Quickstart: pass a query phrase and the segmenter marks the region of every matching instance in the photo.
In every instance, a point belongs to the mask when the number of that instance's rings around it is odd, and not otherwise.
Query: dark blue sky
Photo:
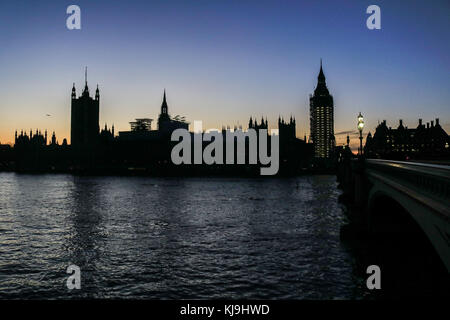
[[[449,87],[450,5],[448,1],[274,1],[195,0],[173,1],[16,1],[1,1],[0,8],[0,142],[11,142],[15,129],[41,128],[56,131],[59,139],[69,138],[71,85],[75,82],[79,94],[83,84],[83,69],[87,64],[91,91],[98,82],[101,90],[101,124],[114,122],[117,130],[127,130],[128,122],[137,117],[158,117],[163,88],[167,88],[169,113],[185,115],[189,121],[203,120],[205,128],[219,128],[223,125],[247,124],[249,116],[267,116],[273,126],[279,114],[289,117],[292,113],[297,119],[297,134],[301,137],[309,132],[309,114],[308,95],[313,92],[322,57],[328,86],[335,99],[335,133],[356,129],[356,115],[360,110],[365,117],[368,129],[373,130],[379,120],[387,119],[389,125],[396,126],[400,117],[409,127],[416,126],[417,118],[423,118],[425,122],[439,117],[446,130],[450,129]],[[72,3],[81,7],[82,30],[66,29],[66,9]],[[367,30],[365,9],[373,3],[381,7],[381,30]],[[337,135],[338,143],[342,143],[346,135]]]

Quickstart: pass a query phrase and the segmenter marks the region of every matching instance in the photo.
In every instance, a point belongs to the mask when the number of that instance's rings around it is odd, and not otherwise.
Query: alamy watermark
[[[66,27],[70,30],[75,30],[73,29],[80,30],[81,28],[81,8],[77,5],[71,5],[67,7],[66,12],[69,15],[66,20]],[[371,5],[366,8],[366,13],[371,15],[366,19],[366,25],[369,30],[377,29],[377,30],[381,29],[381,8],[377,5]]]
[[[379,266],[375,265],[371,265],[367,267],[366,273],[371,275],[367,278],[366,283],[366,285],[369,290],[377,289],[381,289],[381,271]]]
[[[182,128],[172,131],[171,140],[180,142],[174,146],[171,152],[171,160],[175,165],[186,164],[192,164],[192,151],[193,153],[193,163],[198,165],[203,164],[209,165],[216,164],[235,164],[235,152],[236,154],[236,164],[246,164],[247,149],[248,151],[248,164],[259,164],[265,166],[260,168],[260,175],[273,175],[277,174],[279,167],[279,140],[278,129],[271,129],[271,134],[269,137],[267,129],[261,129],[257,130],[250,128],[246,131],[239,129],[232,131],[230,129],[220,131],[214,128],[203,133],[202,126],[202,121],[194,121],[194,133]],[[210,142],[203,149],[203,142]],[[268,145],[270,142],[270,153],[268,153]],[[225,160],[224,157],[224,139],[225,141]]]
[[[66,23],[66,25],[69,30],[77,29],[77,30],[81,29],[81,10],[79,6],[77,5],[71,5],[67,7],[66,13],[71,15],[67,18]]]
[[[372,14],[367,18],[366,22],[366,25],[369,30],[377,29],[381,29],[381,10],[379,6],[377,5],[369,5],[371,6],[367,7],[366,12],[368,14]]]
[[[68,278],[66,282],[66,285],[69,290],[77,289],[81,289],[81,272],[80,268],[76,265],[69,265],[67,268],[66,273],[71,274]]]

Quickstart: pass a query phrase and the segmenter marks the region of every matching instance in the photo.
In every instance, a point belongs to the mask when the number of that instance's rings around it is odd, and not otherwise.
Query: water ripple
[[[353,298],[360,281],[352,275],[352,259],[339,242],[339,226],[344,218],[337,201],[338,194],[335,178],[331,176],[312,176],[293,179],[247,179],[203,178],[169,179],[134,177],[76,177],[68,175],[21,175],[10,173],[0,173],[0,298],[142,298],[190,298],[331,299]],[[65,285],[66,269],[70,263],[80,266],[82,274],[82,290],[70,292]]]

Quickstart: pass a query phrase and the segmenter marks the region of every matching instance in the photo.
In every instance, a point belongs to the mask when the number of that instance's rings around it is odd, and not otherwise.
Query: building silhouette
[[[255,136],[245,135],[245,163],[237,162],[237,144],[234,144],[234,165],[223,165],[219,162],[213,164],[199,163],[195,166],[183,165],[175,165],[171,160],[171,152],[177,143],[171,140],[172,132],[177,129],[189,129],[189,124],[184,117],[170,115],[167,100],[166,90],[164,90],[156,129],[152,129],[153,119],[146,117],[138,118],[130,122],[130,131],[120,131],[117,136],[113,125],[109,127],[106,123],[100,132],[99,125],[99,113],[100,95],[98,85],[94,96],[90,97],[86,68],[85,73],[85,84],[83,92],[77,97],[74,83],[71,94],[71,146],[65,138],[60,145],[54,131],[50,137],[46,130],[26,133],[23,129],[19,135],[16,129],[14,147],[0,145],[0,170],[48,172],[68,172],[106,174],[144,174],[167,175],[206,174],[259,174],[260,165],[249,161],[250,139],[255,140]],[[316,172],[334,170],[336,162],[352,156],[347,135],[347,146],[336,147],[334,133],[334,104],[332,95],[328,91],[321,61],[317,85],[310,99],[310,140],[296,138],[296,119],[291,116],[289,120],[278,117],[279,159],[279,174],[284,175],[296,174],[308,170]],[[374,136],[369,132],[364,150],[367,157],[390,159],[450,159],[449,137],[439,124],[439,118],[423,126],[421,118],[417,128],[410,129],[404,126],[402,119],[397,129],[388,128],[385,120],[377,127]],[[257,149],[261,138],[267,139],[268,151],[272,143],[272,136],[268,133],[269,126],[267,118],[262,117],[259,123],[256,118],[250,117],[247,128],[256,130]],[[221,132],[224,142],[228,134],[235,131],[246,133],[240,124],[232,129],[223,127]],[[202,151],[209,145],[210,141],[202,140]],[[260,129],[267,129],[267,137],[261,136]],[[222,153],[225,157],[228,151],[224,143]],[[192,144],[191,157],[194,164],[194,145]],[[196,135],[190,131],[191,141]]]
[[[326,85],[326,81],[322,66],[322,62],[321,60],[320,71],[318,77],[318,82],[315,90],[314,95],[310,96],[310,139],[314,146],[314,156],[317,158],[327,159],[332,157],[335,144],[334,129],[334,107],[333,98],[330,94]]]
[[[289,122],[284,120],[281,116],[279,116],[278,123],[279,134],[281,139],[286,140],[291,140],[296,138],[296,121],[294,116],[294,119],[291,115]],[[306,142],[306,138],[304,141]]]
[[[47,145],[47,131],[46,129],[43,136],[41,132],[41,131],[37,129],[34,135],[31,129],[28,136],[23,130],[22,130],[19,136],[17,130],[15,132],[15,146],[22,147],[34,146],[36,147],[43,146]]]
[[[165,125],[170,121],[170,117],[168,113],[168,107],[166,99],[166,93],[164,88],[164,90],[163,99],[161,107],[161,111],[159,116],[158,119],[158,130],[160,130],[164,129]]]
[[[179,118],[180,117],[172,118],[168,112],[168,107],[165,90],[164,89],[163,99],[157,124],[158,126],[157,130],[152,130],[152,123],[153,119],[147,118],[138,118],[134,121],[130,122],[130,131],[120,131],[118,139],[120,141],[151,141],[160,140],[171,135],[173,131],[180,128],[188,130],[189,126],[189,123]]]
[[[159,116],[158,119],[158,130],[163,134],[170,134],[175,130],[180,128],[188,130],[189,124],[186,122],[182,120],[178,120],[178,117],[172,118],[169,114],[168,109],[168,105],[166,99],[166,92],[164,89],[163,99],[161,107],[161,111]]]
[[[395,129],[387,126],[386,120],[382,121],[377,127],[374,136],[369,132],[366,139],[364,150],[366,157],[403,160],[416,159],[450,159],[450,139],[448,135],[439,123],[439,119],[426,123],[426,127],[422,122],[422,119],[419,119],[417,128],[409,128],[403,125],[403,121],[399,119],[399,126]]]
[[[249,122],[248,128],[251,129],[257,130],[262,129],[268,129],[268,122],[266,117],[266,119],[265,121],[263,117],[261,118],[261,122],[258,124],[256,117],[254,118],[256,119],[252,119],[252,117],[250,117]]]
[[[9,168],[17,171],[58,172],[73,172],[103,174],[115,173],[126,174],[182,175],[189,174],[259,174],[260,165],[249,161],[250,139],[256,140],[258,148],[261,137],[267,139],[268,151],[272,143],[267,116],[259,121],[253,116],[249,118],[248,129],[256,129],[256,136],[245,135],[245,163],[237,162],[237,144],[234,144],[234,165],[223,165],[219,162],[213,164],[199,163],[195,166],[173,164],[171,160],[171,151],[178,142],[171,140],[172,132],[177,129],[189,129],[189,124],[183,117],[170,115],[166,92],[164,89],[156,130],[152,128],[153,119],[146,117],[138,118],[130,122],[130,131],[120,131],[117,136],[113,125],[109,127],[106,123],[100,132],[99,127],[99,110],[100,96],[98,85],[94,97],[89,94],[86,69],[85,76],[85,85],[82,93],[78,98],[74,83],[71,94],[71,146],[64,138],[62,144],[58,142],[55,132],[50,136],[46,131],[15,132],[15,147],[1,146],[0,169],[4,170]],[[296,138],[296,119],[291,116],[287,121],[279,115],[278,122],[279,154],[279,174],[284,175],[296,174],[308,170],[322,172],[334,169],[337,161],[351,157],[348,135],[346,147],[335,147],[333,122],[334,104],[327,87],[321,61],[317,85],[310,99],[310,118],[311,132],[308,143],[305,135],[304,139]],[[368,134],[364,151],[367,157],[390,159],[450,159],[449,137],[436,120],[424,125],[420,119],[417,128],[410,129],[404,126],[402,119],[397,129],[388,128],[385,120],[378,126],[374,135]],[[223,141],[233,130],[246,133],[240,124],[232,130],[229,126],[221,131]],[[194,144],[192,144],[191,163],[195,162]],[[202,140],[202,151],[209,145],[210,141]],[[261,136],[260,129],[267,130],[267,137]],[[228,151],[224,143],[222,153],[225,157]],[[191,142],[196,134],[190,132]]]
[[[95,98],[90,97],[87,81],[87,69],[86,67],[85,76],[85,86],[81,96],[77,98],[76,94],[75,83],[73,86],[71,96],[71,144],[73,148],[78,150],[83,149],[90,149],[98,143],[99,133],[99,107],[100,97],[98,85],[95,94]]]
[[[108,128],[107,124],[105,122],[105,125],[103,129],[100,132],[99,140],[100,144],[102,144],[106,142],[110,142],[114,141],[115,134],[114,123],[111,128]]]

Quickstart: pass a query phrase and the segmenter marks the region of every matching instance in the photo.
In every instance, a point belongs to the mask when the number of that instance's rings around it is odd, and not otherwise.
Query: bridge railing
[[[365,164],[368,175],[371,172],[379,173],[379,177],[387,177],[396,181],[402,185],[416,191],[425,197],[429,197],[440,203],[440,205],[445,207],[444,213],[450,220],[450,166],[423,163],[373,159],[366,159]]]

